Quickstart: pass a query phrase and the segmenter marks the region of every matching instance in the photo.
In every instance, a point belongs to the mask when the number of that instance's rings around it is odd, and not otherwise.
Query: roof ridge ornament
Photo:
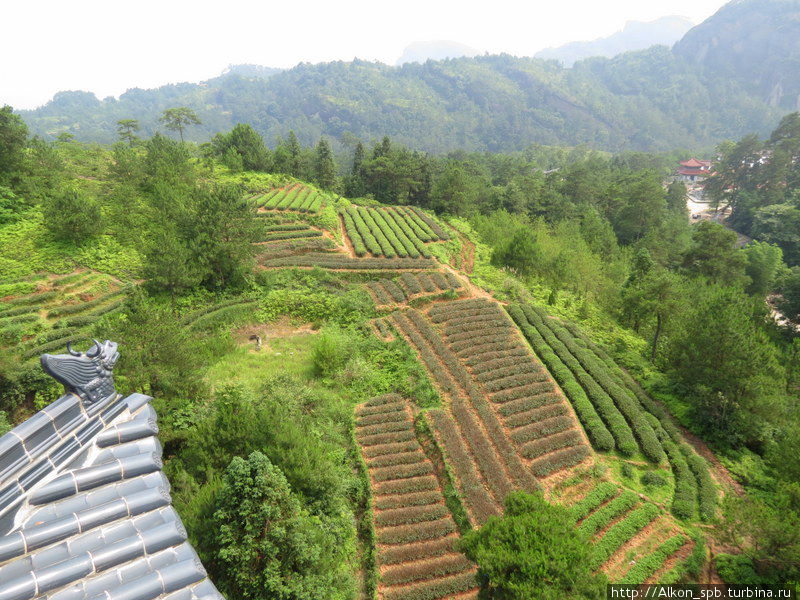
[[[49,375],[64,386],[66,392],[75,394],[81,398],[85,404],[92,404],[108,397],[116,394],[113,378],[113,368],[120,355],[117,349],[117,343],[107,340],[102,343],[94,339],[94,345],[85,352],[78,352],[72,349],[71,342],[67,343],[67,354],[54,355],[50,354],[43,354],[40,359],[43,370]]]

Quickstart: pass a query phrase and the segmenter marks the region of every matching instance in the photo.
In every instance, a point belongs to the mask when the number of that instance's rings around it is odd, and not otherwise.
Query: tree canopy
[[[480,578],[491,597],[500,600],[516,600],[598,599],[605,598],[606,582],[604,577],[594,575],[590,569],[591,545],[574,529],[574,522],[567,509],[547,503],[540,495],[531,495],[524,492],[512,492],[506,497],[504,515],[491,517],[480,529],[466,533],[461,543],[464,553],[478,564]]]

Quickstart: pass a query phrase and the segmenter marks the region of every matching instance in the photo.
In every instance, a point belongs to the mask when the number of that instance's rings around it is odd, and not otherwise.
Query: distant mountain
[[[187,130],[187,139],[202,142],[240,122],[250,123],[270,145],[293,129],[304,144],[314,143],[324,134],[336,140],[358,138],[369,142],[386,135],[415,149],[434,152],[457,150],[515,151],[534,144],[567,145],[587,144],[596,149],[661,151],[677,148],[704,148],[752,132],[767,135],[786,112],[797,109],[800,92],[800,0],[736,0],[690,32],[671,50],[662,44],[608,58],[590,57],[566,68],[553,61],[504,55],[486,55],[420,63],[408,62],[398,67],[360,60],[302,65],[275,73],[253,67],[241,68],[200,84],[181,83],[150,90],[132,89],[118,98],[100,100],[87,92],[61,92],[42,108],[20,112],[34,133],[51,137],[67,131],[80,139],[107,143],[116,140],[116,121],[127,117],[140,120],[143,136],[159,130],[158,115],[167,108],[183,105],[197,110],[203,124]]]
[[[772,106],[790,110],[800,110],[800,0],[735,0],[725,5],[714,15],[687,33],[683,39],[675,45],[674,52],[680,59],[717,77],[729,77],[742,83],[747,89]]]
[[[585,58],[598,56],[610,58],[625,52],[645,49],[655,45],[664,45],[670,47],[692,28],[693,24],[688,18],[677,16],[666,16],[650,22],[628,21],[622,30],[607,37],[600,38],[590,41],[580,41],[572,42],[556,48],[547,48],[534,55],[538,58],[560,60],[565,66],[570,67],[576,62]]]
[[[408,45],[404,50],[400,58],[396,62],[397,67],[407,63],[422,63],[428,60],[441,60],[449,58],[470,57],[480,54],[479,51],[464,44],[452,41],[419,41]]]

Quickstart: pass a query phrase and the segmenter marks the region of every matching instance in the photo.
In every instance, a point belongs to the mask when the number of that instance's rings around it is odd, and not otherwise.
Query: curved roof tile
[[[161,447],[156,437],[158,430],[149,397],[137,393],[124,398],[114,392],[99,400],[69,392],[0,438],[0,600],[224,600],[209,579],[190,543],[179,516],[171,505],[168,482],[162,471]]]

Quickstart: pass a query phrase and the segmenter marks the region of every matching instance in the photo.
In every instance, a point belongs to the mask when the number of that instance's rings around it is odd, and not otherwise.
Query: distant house
[[[688,160],[680,162],[677,172],[678,179],[688,183],[696,182],[705,178],[712,174],[712,161],[708,160],[701,160],[694,157]]]

